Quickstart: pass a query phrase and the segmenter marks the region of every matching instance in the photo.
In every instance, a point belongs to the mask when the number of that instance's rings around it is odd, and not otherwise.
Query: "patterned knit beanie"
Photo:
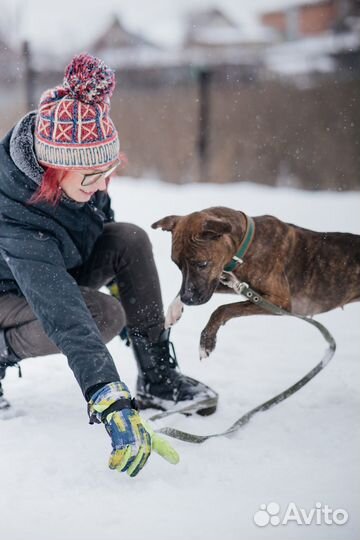
[[[43,93],[40,100],[35,129],[35,150],[37,158],[40,164],[57,168],[82,169],[95,169],[114,162],[118,159],[120,145],[117,131],[109,116],[110,106],[110,98],[115,87],[115,74],[102,60],[84,53],[74,57],[71,63],[67,66],[62,86],[58,86]]]

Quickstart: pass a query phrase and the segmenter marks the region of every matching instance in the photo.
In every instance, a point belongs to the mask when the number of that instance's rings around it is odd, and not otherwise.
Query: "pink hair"
[[[63,169],[47,167],[43,176],[41,183],[39,187],[29,200],[29,204],[34,204],[42,202],[46,202],[55,207],[60,201],[62,192],[60,184],[65,175],[69,172],[69,169]],[[129,163],[126,156],[122,151],[119,155],[120,163],[119,167],[123,168]],[[113,175],[107,179],[106,185],[108,184]]]

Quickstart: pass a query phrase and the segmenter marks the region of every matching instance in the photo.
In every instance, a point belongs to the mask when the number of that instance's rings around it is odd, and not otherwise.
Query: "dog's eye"
[[[208,265],[208,261],[200,261],[195,263],[198,268],[202,269],[207,267]]]

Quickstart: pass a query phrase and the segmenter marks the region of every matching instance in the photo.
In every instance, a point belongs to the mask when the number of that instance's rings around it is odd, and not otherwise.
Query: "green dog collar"
[[[246,221],[246,231],[241,243],[240,247],[236,254],[232,258],[231,262],[224,268],[224,271],[231,272],[235,269],[237,265],[243,263],[243,258],[251,243],[254,235],[255,229],[255,225],[254,221],[251,217],[244,214]]]

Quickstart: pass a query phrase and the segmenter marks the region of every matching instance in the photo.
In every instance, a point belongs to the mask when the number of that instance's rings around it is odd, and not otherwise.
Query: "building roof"
[[[185,31],[185,47],[191,47],[196,46],[219,47],[239,46],[249,43],[266,43],[273,40],[273,35],[270,36],[271,31],[257,23],[251,25],[251,29],[242,26],[224,12],[216,8],[212,9],[192,12],[187,16],[187,27]]]
[[[222,28],[238,28],[238,26],[226,13],[221,10],[217,8],[211,8],[213,9],[198,10],[190,12],[187,17],[189,26],[195,28],[207,28],[211,27]]]
[[[148,40],[141,35],[128,31],[121,22],[118,16],[114,15],[110,24],[106,29],[91,46],[91,48],[95,53],[106,49],[111,49],[138,48],[143,47],[158,48],[158,46]]]

